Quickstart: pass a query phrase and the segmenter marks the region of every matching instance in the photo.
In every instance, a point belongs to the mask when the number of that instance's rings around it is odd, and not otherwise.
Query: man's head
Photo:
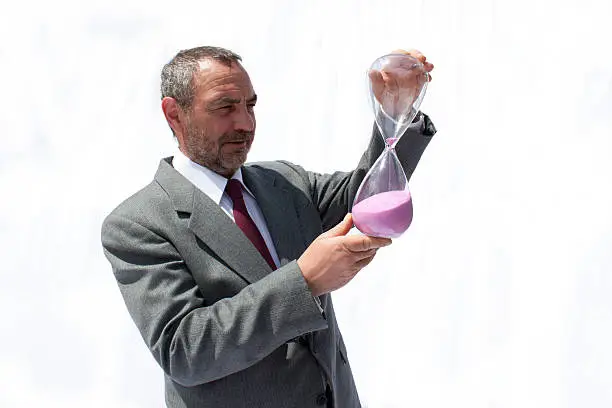
[[[253,109],[257,98],[248,75],[240,63],[241,57],[228,50],[215,47],[200,47],[181,51],[162,69],[161,80],[162,109],[171,128],[178,141],[180,150],[193,161],[210,169],[226,177],[230,177],[245,161],[254,137],[255,127],[255,118]]]

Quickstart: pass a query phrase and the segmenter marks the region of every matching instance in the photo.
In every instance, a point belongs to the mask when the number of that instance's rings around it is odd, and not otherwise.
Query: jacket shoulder
[[[286,182],[303,190],[308,189],[310,185],[309,181],[308,174],[301,166],[285,161],[270,161],[249,163],[247,166],[250,170],[255,172],[259,175],[268,176],[272,176],[282,182]]]
[[[172,203],[167,193],[155,179],[147,185],[123,201],[114,209],[110,213],[104,220],[103,227],[118,218],[132,221],[146,227],[155,227],[152,225],[153,220],[158,220],[171,211],[172,211]]]

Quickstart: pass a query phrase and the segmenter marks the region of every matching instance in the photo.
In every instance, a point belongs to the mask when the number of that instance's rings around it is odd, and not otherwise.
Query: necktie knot
[[[230,179],[227,184],[226,187],[226,191],[232,200],[233,201],[239,200],[243,200],[242,187],[242,186],[239,180],[235,179]]]

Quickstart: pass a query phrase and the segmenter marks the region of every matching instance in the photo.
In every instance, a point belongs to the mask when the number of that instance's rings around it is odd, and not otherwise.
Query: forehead
[[[194,75],[194,81],[196,88],[196,95],[208,99],[217,97],[228,94],[240,95],[248,98],[254,94],[253,88],[247,72],[240,64],[233,62],[230,66],[221,62],[208,59],[199,62],[199,69]]]

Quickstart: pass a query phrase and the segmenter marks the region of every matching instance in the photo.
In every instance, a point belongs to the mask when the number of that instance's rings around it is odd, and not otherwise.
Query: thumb
[[[346,235],[353,226],[352,215],[351,213],[348,213],[341,222],[326,232],[319,236],[323,238],[328,238]]]
[[[378,86],[383,85],[384,85],[383,77],[382,76],[381,71],[375,70],[369,70],[368,75],[373,84]]]
[[[376,98],[379,99],[384,89],[385,83],[384,84],[384,79],[382,74],[381,71],[374,70],[370,70],[368,74],[372,85],[372,88],[374,92]]]

